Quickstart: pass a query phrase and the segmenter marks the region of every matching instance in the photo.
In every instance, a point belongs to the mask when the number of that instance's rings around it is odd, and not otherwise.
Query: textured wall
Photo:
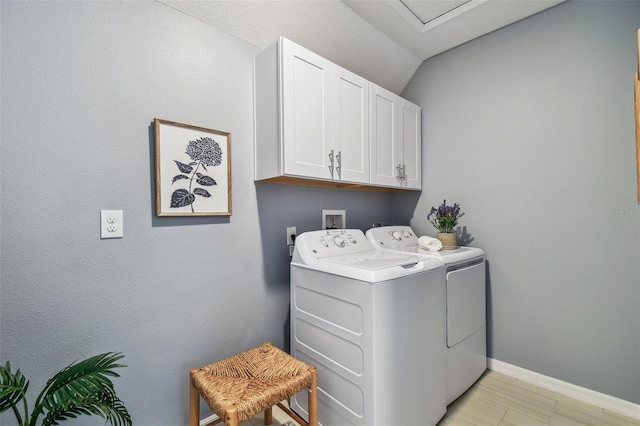
[[[486,250],[489,263],[489,356],[514,365],[640,404],[640,207],[636,201],[633,75],[637,62],[637,32],[640,21],[640,1],[593,2],[571,1],[425,61],[402,94],[423,107],[424,175],[423,191],[412,214],[398,206],[418,232],[434,234],[425,217],[430,208],[445,199],[461,203],[466,216],[461,220],[474,244]]]
[[[258,49],[156,2],[1,2],[1,192],[0,361],[8,360],[31,379],[32,400],[53,373],[73,361],[105,351],[123,351],[127,365],[115,386],[138,426],[174,426],[187,423],[189,369],[267,341],[286,348],[289,294],[289,259],[285,239],[285,226],[297,226],[299,232],[321,227],[321,209],[346,209],[348,226],[366,228],[373,222],[389,223],[388,194],[307,188],[253,183],[252,60]],[[154,212],[152,122],[155,117],[227,131],[232,133],[233,215],[229,218],[156,218]],[[99,210],[121,208],[124,212],[124,239],[104,240],[99,239]],[[105,424],[101,418],[84,417],[68,424]]]
[[[262,49],[269,47],[278,37],[283,36],[327,59],[395,93],[400,93],[420,64],[421,59],[377,29],[355,12],[342,0],[288,1],[206,1],[158,0],[165,4],[191,16],[195,16],[223,31],[234,35]]]

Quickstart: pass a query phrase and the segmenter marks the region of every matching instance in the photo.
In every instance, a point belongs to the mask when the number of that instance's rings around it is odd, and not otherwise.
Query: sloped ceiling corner
[[[219,0],[197,1],[155,0],[160,3],[206,23],[261,49],[265,48],[283,36],[351,71],[397,94],[402,91],[420,64],[426,59],[473,39],[532,15],[559,3],[564,0],[305,0]]]
[[[275,1],[270,0],[260,1],[245,0],[225,1],[179,1],[157,0],[161,3],[204,22],[263,50],[283,36],[345,68],[395,93],[400,93],[423,60],[377,29],[340,0]]]

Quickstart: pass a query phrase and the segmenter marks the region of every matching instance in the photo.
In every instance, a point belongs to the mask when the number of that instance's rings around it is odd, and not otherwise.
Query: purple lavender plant
[[[454,228],[457,224],[458,219],[465,215],[464,213],[460,213],[460,206],[456,203],[452,206],[446,206],[446,198],[438,208],[432,207],[430,212],[427,217],[428,221],[441,233],[450,233],[455,232]]]
[[[217,166],[221,164],[222,160],[222,150],[217,142],[211,138],[203,137],[189,142],[185,152],[193,161],[187,164],[174,160],[178,168],[181,173],[173,177],[172,184],[180,180],[189,180],[188,189],[177,189],[172,193],[170,208],[178,208],[190,205],[192,213],[194,212],[193,204],[197,195],[207,198],[212,196],[206,189],[198,187],[193,188],[194,183],[203,186],[213,186],[218,184],[212,177],[203,174],[198,171],[200,167],[207,173],[207,166]]]

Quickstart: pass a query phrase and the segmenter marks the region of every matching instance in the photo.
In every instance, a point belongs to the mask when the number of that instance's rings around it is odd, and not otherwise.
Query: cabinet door
[[[421,112],[421,108],[404,99],[400,99],[399,106],[399,122],[401,126],[401,133],[400,137],[403,143],[397,145],[401,148],[402,152],[397,155],[402,159],[404,179],[401,186],[413,189],[421,189]]]
[[[284,174],[320,178],[331,178],[332,174],[329,156],[332,124],[331,109],[331,62],[285,39],[281,40],[281,52],[282,70],[280,84],[282,92],[282,133]]]
[[[365,183],[369,183],[369,116],[368,112],[369,88],[368,81],[334,64],[333,75],[333,147],[336,158],[336,169],[333,177],[342,181],[347,181]]]
[[[403,151],[398,146],[399,140],[398,121],[398,103],[400,99],[397,95],[370,82],[370,183],[391,186],[400,186],[399,173],[398,169],[403,161],[397,155]]]

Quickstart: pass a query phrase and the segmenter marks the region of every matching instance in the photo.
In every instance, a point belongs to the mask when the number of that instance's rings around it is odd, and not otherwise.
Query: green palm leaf
[[[65,409],[61,408],[49,411],[43,421],[42,426],[59,425],[59,422],[71,418],[75,418],[82,414],[89,415],[93,414],[103,417],[110,423],[115,426],[127,426],[132,424],[130,416],[122,402],[113,393],[108,393],[95,395],[95,397],[87,399],[79,406],[71,405]]]
[[[29,383],[19,370],[14,373],[11,372],[10,362],[7,362],[5,366],[0,368],[0,413],[1,413],[11,408],[14,412],[19,423],[22,423],[22,418],[16,406],[22,401],[24,405],[26,414],[27,409],[25,397],[29,384]]]
[[[116,397],[110,377],[120,377],[113,369],[126,366],[116,362],[124,356],[118,353],[104,353],[79,362],[71,364],[52,377],[38,397],[30,421],[30,425],[35,425],[38,416],[47,412],[43,425],[58,425],[57,421],[83,414],[94,414],[105,418],[115,426],[124,425],[131,425],[131,418],[121,401]]]
[[[10,364],[8,361],[5,366],[0,368],[0,412],[4,412],[13,405],[18,404],[26,392],[29,383],[19,370],[12,374]]]

